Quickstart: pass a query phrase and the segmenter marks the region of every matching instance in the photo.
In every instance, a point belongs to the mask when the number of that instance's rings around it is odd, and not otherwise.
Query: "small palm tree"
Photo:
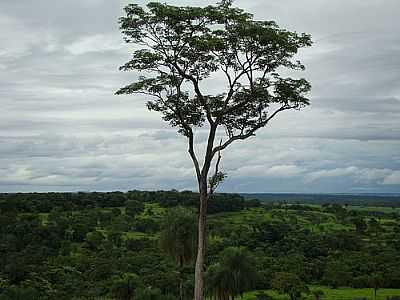
[[[190,264],[193,260],[195,251],[197,236],[196,218],[194,213],[190,210],[181,207],[177,207],[169,210],[164,218],[160,238],[160,245],[162,250],[175,260],[179,268],[179,283],[180,299],[183,300],[184,296],[183,285],[184,281],[183,270],[184,266]]]
[[[374,299],[376,300],[377,298],[377,293],[378,289],[380,289],[382,285],[382,279],[383,275],[378,273],[376,274],[372,274],[368,279],[370,287],[373,288],[374,292]]]
[[[114,277],[112,288],[112,292],[115,298],[121,300],[129,300],[134,299],[137,290],[140,284],[140,282],[139,277],[135,274],[131,273],[128,273],[124,274],[120,277]]]
[[[211,299],[222,300],[229,300],[231,287],[230,285],[229,274],[221,265],[220,262],[209,267],[206,274],[205,278],[206,284],[206,294],[208,294]]]
[[[207,274],[208,290],[209,295],[219,300],[227,300],[230,298],[233,300],[236,296],[241,295],[245,292],[251,289],[255,281],[256,275],[253,259],[248,250],[242,247],[230,247],[222,251],[220,263],[217,264],[210,267]]]
[[[311,292],[315,299],[316,300],[321,300],[323,298],[324,294],[323,290],[317,289],[318,290],[314,290]]]

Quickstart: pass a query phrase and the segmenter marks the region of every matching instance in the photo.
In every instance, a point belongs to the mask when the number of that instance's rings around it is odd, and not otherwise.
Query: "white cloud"
[[[120,50],[125,46],[121,38],[115,35],[111,35],[95,34],[97,35],[83,37],[69,45],[65,46],[65,49],[74,55],[80,55],[93,52],[102,52]]]
[[[24,23],[23,20],[6,15],[0,14],[0,28],[4,29],[0,31],[0,38],[2,45],[0,49],[0,61],[14,61],[32,53],[34,47],[42,47],[44,51],[48,53],[57,50],[58,45],[56,40],[52,34],[42,29],[37,29],[31,28]]]
[[[350,166],[345,168],[338,168],[327,170],[320,170],[309,173],[305,177],[307,182],[312,182],[327,178],[338,177],[348,178],[352,178],[356,182],[364,184],[368,184],[395,185],[400,185],[400,171],[396,170],[387,169],[365,168],[361,168],[354,166]]]
[[[387,185],[400,185],[400,171],[394,171],[393,173],[385,177],[382,183],[382,184]]]
[[[257,177],[280,178],[287,178],[294,177],[298,176],[305,171],[300,167],[295,165],[281,165],[263,166],[262,164],[256,165],[247,165],[243,164],[245,165],[232,172],[228,172],[228,175],[232,173],[232,176],[241,177]]]

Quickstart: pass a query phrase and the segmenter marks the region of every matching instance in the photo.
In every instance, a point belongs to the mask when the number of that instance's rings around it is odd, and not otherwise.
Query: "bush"
[[[139,286],[140,286],[140,281],[139,277],[135,274],[129,273],[125,273],[127,274],[124,274],[120,277],[116,277],[114,278],[111,290],[113,295],[116,299],[123,300],[128,300],[132,299],[135,295]]]
[[[175,297],[167,295],[164,295],[162,294],[160,289],[146,288],[139,290],[137,296],[136,300],[171,300],[175,299]]]
[[[26,288],[18,287],[12,287],[7,289],[1,294],[0,295],[0,300],[28,300],[26,299],[35,300],[39,300],[40,296],[39,292],[35,289],[30,287]]]
[[[272,300],[272,297],[267,294],[264,292],[259,292],[256,296],[255,300]]]

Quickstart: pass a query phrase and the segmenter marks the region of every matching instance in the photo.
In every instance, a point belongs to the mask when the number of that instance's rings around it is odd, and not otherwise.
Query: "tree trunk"
[[[180,256],[179,261],[179,290],[180,300],[182,300],[184,299],[184,295],[183,286],[184,282],[183,265],[183,258],[184,257]]]
[[[200,198],[198,222],[198,246],[196,263],[195,268],[195,288],[194,295],[195,300],[204,300],[204,259],[205,253],[206,231],[207,205],[208,200],[206,179],[205,182],[201,183],[200,190]]]
[[[184,299],[183,288],[183,278],[181,275],[179,281],[179,286],[180,300],[183,300]]]

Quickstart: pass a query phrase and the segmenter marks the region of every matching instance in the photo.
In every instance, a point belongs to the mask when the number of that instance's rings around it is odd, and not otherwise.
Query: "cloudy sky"
[[[148,189],[195,189],[193,170],[186,149],[185,140],[162,122],[158,114],[146,111],[143,97],[113,96],[114,91],[125,84],[135,80],[135,74],[118,72],[118,67],[129,59],[130,48],[123,43],[117,21],[128,1],[110,0],[0,0],[0,192],[31,191],[74,191]],[[257,19],[276,20],[281,27],[312,34],[314,46],[301,52],[300,56],[308,69],[302,74],[314,85],[311,95],[312,106],[300,112],[285,112],[255,138],[232,146],[223,156],[222,166],[229,176],[220,190],[228,192],[282,192],[373,193],[400,192],[400,31],[398,21],[400,2],[396,0],[242,0],[235,3],[253,13]],[[169,4],[190,5],[206,5],[214,2],[195,0],[170,0]]]

